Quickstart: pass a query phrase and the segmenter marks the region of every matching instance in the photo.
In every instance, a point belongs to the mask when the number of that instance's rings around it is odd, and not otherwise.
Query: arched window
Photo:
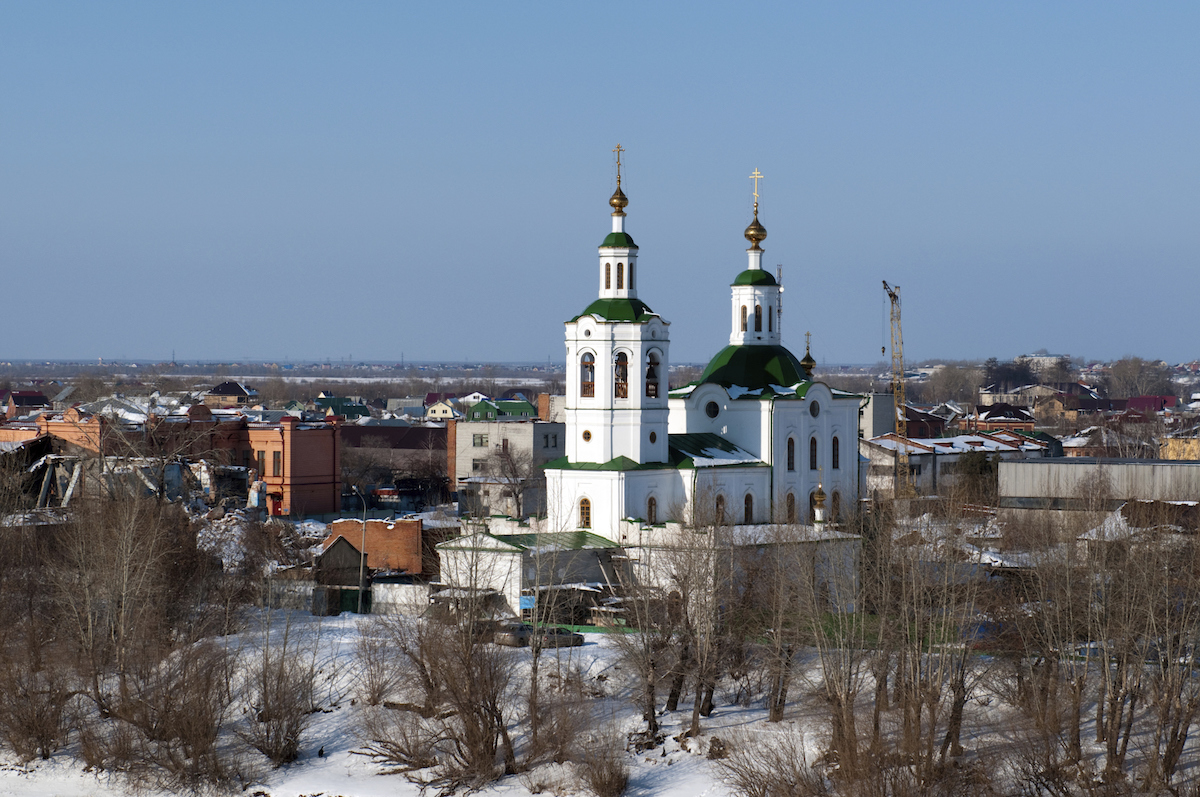
[[[740,319],[741,325],[741,331],[747,331],[747,307],[742,305],[741,310],[741,315]]]
[[[744,523],[748,525],[753,523],[754,514],[753,511],[753,496],[749,493],[747,493],[744,499]]]
[[[655,497],[649,497],[647,503],[647,524],[653,524],[657,523],[657,502]]]
[[[623,263],[617,263],[616,280],[616,288],[619,290],[624,288],[624,268]]]
[[[795,471],[795,439],[790,437],[789,436],[787,443],[787,471]]]
[[[611,289],[611,263],[605,263],[604,270],[604,287],[606,290]]]
[[[595,392],[595,357],[590,353],[586,353],[581,356],[580,371],[580,393],[581,397],[594,397]]]
[[[647,360],[645,392],[646,397],[651,398],[657,398],[659,394],[659,360],[657,354],[653,351],[649,353]]]
[[[814,523],[816,518],[815,513],[816,506],[815,491],[809,495],[809,502],[808,523]]]
[[[630,290],[633,290],[635,288],[634,279],[634,263],[631,262],[629,267],[628,280],[628,285]]]
[[[786,496],[786,522],[790,524],[796,522],[796,504],[794,494],[790,493]]]
[[[829,519],[834,522],[838,521],[840,516],[841,502],[840,492],[834,491],[831,496],[830,515]]]
[[[723,495],[717,495],[715,502],[715,516],[714,520],[716,525],[723,525],[725,521],[725,500]]]
[[[835,435],[832,439],[831,458],[831,469],[835,470],[840,468],[840,455],[839,438]]]
[[[810,470],[818,470],[818,446],[817,439],[814,437],[810,438],[809,455],[809,466]]]
[[[755,317],[755,332],[762,332],[762,305],[756,305],[754,313]]]
[[[773,331],[773,316],[770,305],[768,305],[766,310],[767,314],[768,326],[768,330],[769,332]]]
[[[626,354],[622,352],[617,354],[614,366],[614,394],[616,398],[628,398],[628,358]]]
[[[579,528],[590,529],[592,526],[591,507],[590,500],[586,498],[581,498],[579,504]]]

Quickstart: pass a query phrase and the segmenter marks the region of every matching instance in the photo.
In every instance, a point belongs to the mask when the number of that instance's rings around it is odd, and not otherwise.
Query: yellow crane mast
[[[907,440],[906,403],[905,398],[903,348],[901,322],[900,286],[891,287],[884,279],[883,287],[889,297],[891,306],[892,379],[896,432],[900,438]],[[906,444],[897,444],[895,483],[894,494],[896,498],[909,498],[915,495]]]

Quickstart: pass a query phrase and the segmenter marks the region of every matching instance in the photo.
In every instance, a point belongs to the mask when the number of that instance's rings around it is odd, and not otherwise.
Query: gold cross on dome
[[[758,187],[758,181],[764,177],[757,168],[756,168],[749,178],[754,180],[754,194],[756,204],[759,198]]]
[[[621,179],[621,153],[625,150],[619,142],[614,149],[613,152],[615,152],[617,157],[617,179],[618,185],[620,185]]]
[[[806,351],[810,350],[811,336],[811,332],[806,331],[805,335],[806,341]]]

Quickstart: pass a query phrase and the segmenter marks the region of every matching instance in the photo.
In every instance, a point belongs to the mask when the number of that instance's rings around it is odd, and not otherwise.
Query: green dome
[[[777,284],[776,279],[767,271],[760,269],[746,269],[737,276],[732,284],[733,286],[744,285],[768,285],[773,286]]]
[[[718,384],[724,387],[739,386],[752,390],[767,387],[771,385],[789,386],[808,380],[803,365],[789,350],[780,345],[730,345],[721,350],[709,363],[698,382]]]
[[[612,298],[601,298],[592,302],[580,315],[575,317],[573,321],[584,315],[596,315],[608,321],[639,322],[654,313],[645,303],[638,299]]]
[[[600,246],[610,248],[630,248],[634,249],[638,248],[629,234],[622,232],[613,232],[607,235]]]

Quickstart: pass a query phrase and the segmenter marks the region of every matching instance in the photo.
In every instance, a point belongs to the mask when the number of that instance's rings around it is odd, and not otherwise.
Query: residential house
[[[974,414],[967,416],[965,420],[965,430],[979,432],[986,432],[1004,430],[1023,430],[1033,432],[1035,424],[1035,419],[1031,412],[1023,407],[1014,406],[1006,403],[995,403],[988,405],[978,405]]]
[[[345,538],[359,551],[366,554],[366,566],[373,572],[390,572],[420,574],[423,570],[423,551],[422,546],[423,532],[421,520],[387,520],[342,518],[333,522],[330,527],[330,534],[322,544],[322,549],[327,549],[340,538]]]
[[[1061,440],[1065,456],[1071,458],[1126,458],[1153,459],[1157,457],[1160,449],[1153,441],[1144,436],[1129,433],[1121,424],[1090,426]]]
[[[370,408],[364,403],[353,398],[336,396],[322,392],[313,400],[317,410],[327,417],[340,417],[350,421],[371,416]]]
[[[203,404],[213,408],[250,406],[259,402],[257,390],[242,383],[233,381],[226,381],[207,391],[203,396]]]
[[[33,390],[14,390],[9,392],[0,401],[0,405],[4,408],[4,419],[12,419],[51,410],[52,404],[41,391]]]
[[[448,586],[483,596],[495,596],[499,615],[530,615],[535,611],[539,596],[554,588],[560,593],[568,586],[576,593],[590,594],[598,598],[615,594],[623,579],[617,572],[624,562],[623,552],[617,543],[586,531],[543,532],[511,524],[503,530],[492,533],[478,530],[440,543],[437,547],[441,563],[441,581]],[[557,621],[586,622],[587,605],[576,599],[561,601],[575,617],[554,617]],[[505,533],[516,528],[523,528],[520,533]]]
[[[425,416],[427,420],[450,420],[462,417],[462,414],[458,411],[453,402],[449,399],[443,399],[426,406],[425,411]]]
[[[526,400],[497,400],[485,399],[468,406],[464,414],[465,419],[469,421],[494,421],[525,420],[539,417],[537,409]]]

